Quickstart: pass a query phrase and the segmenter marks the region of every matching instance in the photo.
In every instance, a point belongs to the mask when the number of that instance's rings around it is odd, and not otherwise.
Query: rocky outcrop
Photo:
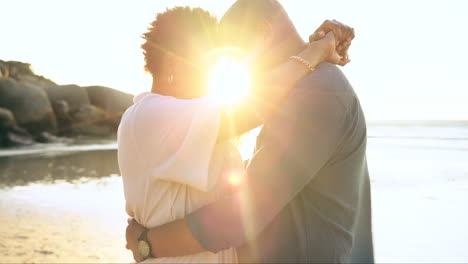
[[[9,75],[7,67],[3,62],[3,61],[0,60],[0,78],[4,78],[8,77],[8,73]]]
[[[105,111],[107,115],[107,123],[112,126],[117,127],[123,114],[129,106],[133,105],[133,96],[129,94],[118,91],[107,87],[101,86],[89,86],[85,87],[87,91],[91,104]]]
[[[72,127],[73,121],[71,114],[70,108],[67,102],[63,100],[59,100],[51,103],[55,113],[58,126],[58,134],[63,135],[67,134],[70,127]]]
[[[72,130],[74,134],[78,134],[90,136],[104,136],[113,134],[115,131],[115,127],[107,124],[107,113],[98,107],[91,105],[81,107],[78,112],[72,113],[72,117],[75,125]]]
[[[73,112],[79,110],[81,106],[86,106],[90,105],[90,101],[86,89],[77,85],[53,85],[44,88],[53,107],[58,102],[64,102],[68,105],[69,111]]]
[[[8,127],[16,125],[16,123],[12,112],[7,109],[3,108],[0,108],[0,127]]]
[[[42,88],[54,85],[56,85],[54,82],[39,75],[34,74],[31,68],[31,64],[15,61],[9,61],[7,62],[3,62],[4,65],[6,65],[8,73],[8,77],[12,78],[21,83],[32,86],[40,87]]]
[[[107,87],[97,86],[81,87],[77,85],[58,85],[52,81],[41,76],[34,74],[30,64],[14,61],[0,61],[0,147],[32,144],[36,142],[46,143],[53,142],[69,142],[69,139],[63,138],[63,136],[71,138],[82,135],[94,137],[103,137],[114,136],[123,114],[132,103],[133,96]]]
[[[13,114],[18,125],[30,131],[32,134],[39,133],[46,131],[53,132],[57,129],[57,125],[54,113],[46,92],[42,88],[35,86],[24,84],[8,77],[6,78],[0,79],[0,107],[10,110]]]
[[[26,130],[21,128],[17,126],[12,112],[7,109],[0,108],[0,146],[10,146],[29,145],[33,143],[33,138]]]

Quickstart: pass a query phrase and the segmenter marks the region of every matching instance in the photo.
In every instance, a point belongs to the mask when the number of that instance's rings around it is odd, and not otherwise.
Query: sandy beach
[[[79,216],[62,214],[58,215],[55,213],[49,214],[30,208],[5,212],[3,205],[0,214],[2,221],[0,228],[0,253],[2,263],[41,263],[64,262],[85,263],[108,262],[131,262],[130,255],[123,250],[124,240],[122,235],[114,233],[107,229],[103,228],[94,229],[89,225],[91,224],[89,220]]]
[[[103,206],[102,201],[97,201],[94,206],[87,207],[92,200],[81,200],[79,196],[74,196],[74,198],[66,197],[62,200],[57,196],[54,200],[52,196],[41,195],[41,191],[35,188],[20,188],[2,193],[2,198],[0,202],[0,262],[5,263],[94,263],[98,262],[127,263],[132,261],[130,252],[125,249],[124,230],[125,226],[125,215],[122,211],[119,219],[110,214],[105,216],[93,211],[96,206]],[[74,185],[64,183],[58,188],[54,186],[35,186],[42,189],[47,194],[57,194],[58,189],[62,189],[59,193],[63,194],[67,193],[73,194]],[[26,199],[30,195],[36,196],[39,200],[31,201]],[[101,189],[97,192],[107,193]],[[118,209],[113,211],[119,213]]]

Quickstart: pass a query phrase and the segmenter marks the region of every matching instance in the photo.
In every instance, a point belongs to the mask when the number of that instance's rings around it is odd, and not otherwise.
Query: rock
[[[8,75],[8,67],[4,61],[0,60],[0,78],[4,78],[8,77],[9,73]]]
[[[45,91],[39,87],[22,84],[10,78],[0,79],[0,107],[5,108],[11,111],[16,119],[16,123],[20,126],[27,129],[31,134],[38,134],[45,131],[55,131],[57,127],[56,119],[51,105]]]
[[[95,136],[102,137],[114,134],[115,128],[108,124],[107,119],[107,113],[101,109],[90,104],[81,106],[77,111],[71,111],[67,102],[63,100],[59,100],[54,103],[54,108],[59,126],[58,133],[61,135],[72,136],[80,135]]]
[[[90,86],[86,87],[91,104],[98,107],[102,109],[107,113],[108,117],[108,122],[117,129],[121,117],[128,107],[133,104],[133,95],[118,91],[107,87],[99,86]]]
[[[35,74],[31,68],[31,64],[15,61],[9,61],[3,63],[6,64],[8,72],[8,76],[24,84],[43,88],[48,86],[57,85],[50,80],[43,77]]]
[[[101,138],[107,137],[115,133],[113,128],[108,126],[98,125],[90,125],[86,126],[83,126],[74,128],[74,133],[78,134],[79,135],[95,137],[103,137]]]
[[[107,87],[97,86],[81,87],[77,85],[57,85],[52,81],[34,73],[30,64],[16,61],[0,61],[0,146],[12,146],[33,144],[35,140],[42,143],[57,142],[63,142],[63,138],[57,136],[53,134],[81,136],[114,136],[120,122],[121,117],[127,108],[133,104],[133,96]]]
[[[7,147],[18,146],[29,145],[34,143],[31,135],[25,130],[21,128],[17,127],[16,122],[14,118],[13,113],[7,109],[0,108],[0,146]]]
[[[107,113],[101,109],[95,106],[89,105],[87,106],[82,106],[79,111],[72,114],[73,126],[73,134],[76,134],[92,136],[97,136],[101,137],[104,136],[108,136],[114,133],[115,128],[107,123]]]
[[[21,76],[28,75],[35,75],[32,70],[30,64],[16,61],[9,61],[5,63],[8,65],[8,66],[10,74],[10,77],[17,79]]]
[[[69,134],[70,131],[73,125],[73,121],[71,115],[70,109],[67,102],[63,100],[59,100],[59,101],[52,102],[52,106],[54,110],[54,114],[55,113],[58,126],[57,130],[58,134],[63,135]]]
[[[101,137],[113,134],[119,123],[121,114],[111,114],[97,106],[90,104],[90,100],[88,96],[88,89],[75,85],[67,85],[63,86],[53,86],[45,88],[53,107],[59,126],[59,133],[62,135],[78,135],[97,136]],[[95,99],[94,101],[103,106],[105,106],[112,111],[118,111],[104,99],[100,101]],[[93,93],[101,92],[102,96],[108,96],[109,90],[114,90],[104,87],[93,90]],[[103,90],[108,93],[102,94]],[[113,98],[117,97],[114,94]]]
[[[14,124],[11,125],[11,121],[7,126],[4,122],[0,127],[0,147],[10,147],[30,145],[34,143],[34,141],[32,135],[28,133],[25,129],[19,127]]]
[[[60,118],[66,119],[70,119],[71,120],[70,112],[70,108],[68,104],[65,100],[57,100],[59,101],[51,102],[51,103],[55,113],[57,119]]]
[[[16,126],[11,129],[11,130],[6,132],[2,139],[0,141],[2,141],[2,145],[6,147],[11,147],[24,146],[31,145],[35,143],[32,136],[29,132],[22,128]]]
[[[75,122],[82,123],[94,124],[105,121],[107,117],[106,112],[103,110],[95,106],[91,105],[85,105],[80,108],[77,112],[73,113],[72,117]]]
[[[14,126],[16,125],[16,121],[15,121],[13,113],[9,110],[4,108],[0,108],[0,129]]]
[[[47,79],[43,78],[41,77],[43,76],[30,75],[26,75],[18,78],[16,79],[20,82],[27,85],[31,85],[39,87],[44,88],[56,85],[55,83]]]
[[[36,142],[45,143],[71,143],[74,141],[71,139],[62,137],[58,137],[48,132],[42,132],[42,133],[36,136],[35,139]]]
[[[88,97],[87,90],[84,88],[77,85],[55,85],[49,86],[44,88],[53,107],[55,112],[58,110],[54,108],[56,107],[58,102],[59,104],[65,102],[68,106],[70,112],[74,112],[79,110],[82,106],[86,106],[90,105],[90,101]]]

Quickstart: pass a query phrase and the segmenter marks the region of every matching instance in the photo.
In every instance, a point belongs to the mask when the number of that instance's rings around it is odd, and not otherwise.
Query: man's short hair
[[[274,24],[278,27],[274,30],[280,30],[283,37],[285,37],[291,34],[298,34],[296,29],[282,5],[276,0],[237,0],[224,15],[221,20],[221,24],[225,30],[223,30],[225,34],[224,39],[229,43],[234,43],[243,46],[257,31],[257,26],[261,23],[265,21],[272,23],[277,22]],[[245,38],[244,41],[239,36]]]
[[[201,55],[202,50],[208,51],[216,45],[218,24],[217,18],[207,11],[200,8],[180,7],[174,7],[156,15],[156,18],[150,25],[147,32],[141,36],[146,40],[142,47],[145,60],[145,70],[155,77],[160,70],[165,56],[169,54],[173,55],[183,60],[190,60],[195,55]]]

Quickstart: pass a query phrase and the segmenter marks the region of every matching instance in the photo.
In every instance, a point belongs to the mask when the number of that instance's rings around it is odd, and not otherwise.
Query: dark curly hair
[[[172,55],[184,60],[190,60],[194,54],[194,46],[202,44],[205,47],[200,47],[207,51],[215,47],[217,42],[217,38],[218,22],[216,17],[207,11],[200,8],[180,7],[168,9],[165,12],[156,14],[156,19],[148,26],[148,31],[141,36],[146,40],[142,47],[145,60],[145,70],[155,77],[162,67],[163,59],[166,55]]]

